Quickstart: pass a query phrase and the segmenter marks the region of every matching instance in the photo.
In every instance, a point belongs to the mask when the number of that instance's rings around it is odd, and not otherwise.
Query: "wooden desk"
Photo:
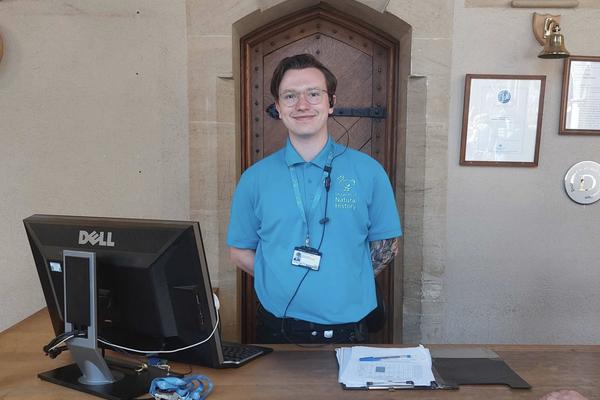
[[[504,399],[537,399],[545,393],[566,388],[576,389],[590,399],[600,399],[600,346],[492,345],[487,347],[495,351],[521,376],[534,387],[530,390],[513,390],[503,386],[462,386],[459,390],[409,391],[384,392],[380,391],[343,391],[337,381],[337,364],[333,350],[307,350],[289,345],[277,345],[275,352],[252,362],[238,369],[216,370],[194,366],[194,372],[207,375],[215,382],[215,388],[208,400],[229,399],[306,399],[310,400],[333,399],[475,399],[479,400]],[[37,373],[70,363],[69,353],[65,353],[53,360],[43,355],[42,348],[53,336],[50,322],[45,309],[0,334],[0,399],[65,399],[96,398],[91,396],[37,379]],[[432,348],[459,347],[465,346],[428,346]]]

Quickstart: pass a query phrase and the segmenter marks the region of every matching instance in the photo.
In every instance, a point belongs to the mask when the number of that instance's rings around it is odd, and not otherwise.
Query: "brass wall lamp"
[[[560,15],[555,16],[548,14],[543,14],[533,13],[533,32],[538,42],[544,47],[538,55],[539,58],[550,59],[557,59],[569,57],[570,53],[566,49],[564,43],[564,36],[560,33],[561,29],[559,24],[560,20]]]

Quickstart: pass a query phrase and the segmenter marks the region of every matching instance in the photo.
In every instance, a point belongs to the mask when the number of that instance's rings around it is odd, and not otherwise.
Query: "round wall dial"
[[[572,200],[580,204],[592,204],[600,199],[600,164],[593,161],[582,161],[572,166],[566,173],[564,182],[566,192]]]

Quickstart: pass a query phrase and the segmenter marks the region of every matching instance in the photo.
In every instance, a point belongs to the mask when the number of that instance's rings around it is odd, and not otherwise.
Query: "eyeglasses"
[[[304,94],[304,97],[309,104],[315,105],[320,104],[323,97],[323,93],[328,93],[327,91],[322,89],[316,88],[309,88],[301,92],[291,90],[281,93],[279,99],[284,105],[289,107],[294,106],[298,103],[302,94]]]

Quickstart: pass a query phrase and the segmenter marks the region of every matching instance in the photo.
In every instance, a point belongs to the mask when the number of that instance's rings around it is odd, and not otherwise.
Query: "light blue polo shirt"
[[[242,175],[233,197],[227,242],[230,247],[256,250],[254,269],[254,285],[259,300],[265,309],[282,318],[287,305],[306,271],[303,267],[292,266],[291,262],[294,248],[305,244],[307,229],[296,202],[290,171],[292,165],[298,180],[300,194],[307,218],[312,247],[318,247],[324,226],[318,222],[323,218],[326,200],[329,221],[326,225],[324,238],[320,249],[322,256],[319,270],[309,272],[288,309],[286,316],[323,324],[335,324],[355,322],[361,319],[377,306],[369,242],[397,237],[402,234],[400,222],[392,189],[385,171],[377,161],[365,154],[337,144],[330,137],[324,148],[311,162],[305,162],[288,140],[285,147],[251,166]],[[323,169],[332,150],[334,156],[331,174],[331,188],[327,197],[324,189]],[[311,210],[313,198],[321,190],[320,200],[315,209]]]

